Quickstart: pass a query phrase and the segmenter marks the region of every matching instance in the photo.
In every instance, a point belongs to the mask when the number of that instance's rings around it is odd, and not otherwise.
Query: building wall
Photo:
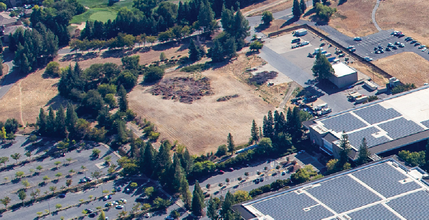
[[[340,77],[336,77],[334,76],[330,78],[328,79],[339,88],[343,88],[344,87],[352,84],[356,82],[357,82],[358,78],[357,72],[355,72],[355,73],[347,75]]]

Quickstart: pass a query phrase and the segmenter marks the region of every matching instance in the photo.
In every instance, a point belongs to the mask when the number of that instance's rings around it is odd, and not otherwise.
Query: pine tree
[[[54,111],[51,105],[48,110],[49,111],[47,119],[47,134],[51,136],[55,134],[55,126],[56,128],[55,117]]]
[[[214,13],[212,9],[208,0],[203,0],[202,2],[201,0],[200,7],[198,17],[198,23],[200,27],[202,27],[204,32],[210,31],[211,24],[214,19]]]
[[[255,120],[252,121],[251,134],[251,138],[252,142],[257,142],[259,139],[258,130],[258,126],[256,124]]]
[[[195,182],[192,201],[192,213],[196,216],[201,216],[203,215],[204,201],[204,196],[198,181]]]
[[[316,4],[322,2],[319,0],[313,0],[313,7],[316,7]]]
[[[190,191],[189,190],[189,186],[188,182],[186,178],[182,178],[181,183],[180,191],[182,198],[183,201],[185,205],[186,210],[187,209],[191,209],[192,203],[192,195]]]
[[[154,153],[155,151],[151,143],[149,142],[147,142],[145,147],[144,154],[144,159],[145,163],[143,167],[141,167],[142,170],[148,177],[152,176],[153,172],[153,164],[155,157]]]
[[[293,3],[292,11],[295,18],[297,19],[301,17],[302,13],[299,2],[297,1],[299,0],[294,0]]]
[[[306,4],[304,0],[301,0],[300,2],[300,6],[301,12],[303,15],[304,13],[305,12],[307,8]]]
[[[366,139],[364,138],[363,137],[358,153],[357,163],[360,165],[360,164],[364,164],[370,161],[370,158],[369,158],[371,154],[368,148]]]
[[[244,39],[248,36],[250,36],[250,29],[249,22],[242,14],[239,8],[234,17],[234,23],[233,27],[234,29],[234,33],[229,33],[232,34],[230,35],[235,37],[236,47],[237,47],[236,50],[239,51],[245,46],[245,44]]]
[[[44,111],[43,108],[40,108],[39,117],[37,118],[37,122],[38,130],[41,135],[45,135],[46,133],[46,116]]]
[[[212,197],[211,196],[208,202],[207,211],[207,216],[212,220],[217,220],[219,215],[218,215],[217,211],[217,207],[216,207],[217,205]]]
[[[312,68],[313,75],[319,79],[327,79],[331,77],[335,72],[331,64],[328,60],[326,56],[319,51],[316,56],[313,67]]]
[[[233,11],[225,8],[225,5],[223,5],[221,15],[221,21],[222,27],[226,33],[233,33],[233,18],[234,16]]]
[[[222,207],[220,213],[221,217],[225,219],[229,218],[227,216],[227,215],[231,210],[231,208],[234,203],[234,198],[233,194],[232,194],[228,191],[225,197],[225,199],[223,203],[222,202]]]
[[[343,130],[342,138],[341,136],[340,142],[340,146],[339,159],[337,164],[338,166],[338,170],[342,170],[345,164],[347,163],[348,159],[348,155],[350,151],[350,147],[348,137],[348,136]]]
[[[179,156],[178,158],[177,154],[174,154],[173,158],[172,173],[173,173],[171,181],[168,182],[171,182],[171,188],[173,192],[180,192],[181,183],[183,178],[186,178],[182,167],[180,163]]]
[[[230,134],[232,133],[229,133],[227,139],[227,144],[228,150],[229,152],[234,153],[234,148],[235,148],[232,135]]]
[[[429,165],[428,160],[429,162],[429,138],[428,141],[426,145],[425,152],[425,161],[427,167]]]
[[[112,125],[111,119],[111,115],[107,106],[104,106],[99,112],[97,119],[99,127],[105,127],[105,129],[110,130]]]
[[[188,174],[192,171],[193,163],[193,159],[189,152],[187,148],[186,147],[183,153],[180,158],[181,160],[181,164],[184,169],[185,173]]]
[[[195,43],[193,39],[191,39],[190,42],[188,49],[189,48],[188,54],[189,52],[189,59],[192,61],[197,61],[201,59],[202,57],[202,53],[200,49]]]
[[[0,41],[0,42],[0,53],[3,53],[3,48],[4,50],[3,45],[2,41]]]
[[[66,135],[66,129],[65,120],[66,120],[63,106],[61,104],[60,106],[56,113],[55,122],[56,129],[55,129],[59,137],[65,137]]]
[[[119,98],[119,107],[120,111],[125,112],[126,112],[128,108],[127,93],[124,87],[122,86],[124,85],[120,85],[118,92]]]
[[[70,102],[67,107],[66,116],[66,124],[67,130],[69,133],[69,138],[71,138],[75,137],[76,133],[76,125],[78,118],[77,114],[74,107]]]
[[[171,159],[170,154],[171,146],[169,142],[168,141],[164,141],[161,145],[159,149],[159,153],[157,155],[155,159],[154,171],[154,175],[153,173],[155,179],[158,179],[162,177],[167,168],[171,166]]]

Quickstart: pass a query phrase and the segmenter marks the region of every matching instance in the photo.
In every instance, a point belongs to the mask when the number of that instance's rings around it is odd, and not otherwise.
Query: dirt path
[[[288,91],[283,100],[280,104],[278,108],[279,110],[283,110],[285,106],[290,99],[292,95],[296,88],[298,88],[299,85],[295,82],[291,82],[289,87],[288,90]]]
[[[382,30],[377,23],[375,18],[376,12],[380,3],[380,0],[377,0],[375,7],[373,8],[372,15],[372,20],[377,30],[380,31]]]
[[[246,12],[242,14],[244,15],[242,16],[246,16],[245,17],[252,14],[268,9],[288,1],[290,0],[280,0],[275,2],[274,2],[266,5],[262,7],[257,8]]]

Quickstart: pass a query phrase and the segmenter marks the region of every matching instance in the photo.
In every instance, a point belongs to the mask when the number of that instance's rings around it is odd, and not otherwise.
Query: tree
[[[298,0],[294,0],[293,3],[292,11],[295,18],[297,19],[301,17],[302,13],[299,2]]]
[[[98,216],[98,220],[105,220],[106,219],[105,212],[102,210],[100,213],[99,218]]]
[[[316,56],[316,59],[312,68],[312,69],[314,76],[319,78],[320,79],[327,79],[331,77],[335,72],[331,64],[328,60],[325,55],[321,54],[321,53],[320,49]]]
[[[62,175],[62,173],[60,172],[56,173],[55,175],[57,178],[58,180]]]
[[[61,104],[56,113],[55,122],[55,130],[59,137],[66,137],[66,118],[64,110],[64,109]]]
[[[343,133],[340,140],[340,145],[339,160],[337,164],[338,164],[339,168],[338,170],[342,170],[341,169],[348,160],[348,156],[351,150],[350,147],[348,137],[348,136],[343,130]]]
[[[235,199],[233,195],[228,191],[225,197],[225,199],[222,204],[222,208],[221,209],[220,214],[223,219],[231,219],[227,217],[229,211],[230,212],[231,212],[231,208],[234,203]]]
[[[119,88],[118,92],[119,100],[119,108],[121,112],[126,112],[126,111],[128,108],[127,93],[124,87],[124,86],[121,85]]]
[[[262,14],[262,20],[264,25],[270,25],[271,23],[274,19],[273,14],[269,11],[264,11]]]
[[[7,9],[7,5],[5,3],[1,2],[0,5],[0,11],[5,11]]]
[[[255,51],[259,52],[260,49],[262,49],[263,45],[260,41],[253,41],[250,45],[249,49],[253,51]]]
[[[56,204],[55,207],[57,209],[61,209],[62,207],[62,205],[60,204]]]
[[[11,201],[11,199],[7,196],[2,199],[0,199],[1,203],[7,208],[7,206]]]
[[[54,194],[57,188],[56,186],[51,186],[49,187],[50,191],[52,191]]]
[[[35,168],[40,172],[40,171],[44,168],[40,165]]]
[[[217,211],[218,207],[218,203],[217,205],[215,201],[213,198],[214,197],[210,197],[209,202],[208,200],[207,211],[207,215],[210,219],[214,220],[218,219],[218,215],[219,216]]]
[[[98,171],[94,171],[96,172],[91,172],[91,176],[94,178],[98,179],[102,176],[102,172]]]
[[[232,135],[230,134],[232,133],[229,133],[227,138],[228,150],[230,153],[234,153],[234,148],[235,148]]]
[[[258,126],[256,124],[255,120],[252,121],[251,134],[251,139],[252,143],[257,142],[259,139],[258,130]]]
[[[198,17],[198,22],[199,26],[203,28],[203,32],[207,32],[212,30],[212,22],[214,19],[214,13],[212,9],[208,0],[203,0],[202,2],[201,0]]]
[[[23,203],[24,201],[25,200],[27,195],[26,194],[25,190],[24,189],[20,189],[18,192],[18,196],[20,200],[22,200]]]
[[[15,153],[9,156],[11,157],[11,158],[17,161],[16,162],[17,164],[17,162],[20,158],[21,157],[20,153]]]
[[[364,138],[363,137],[358,153],[357,164],[362,165],[360,164],[364,164],[370,161],[371,160],[370,158],[371,154],[368,148],[366,139]]]
[[[92,155],[90,156],[97,158],[98,158],[100,153],[101,153],[101,150],[100,150],[96,148],[92,150]]]
[[[144,81],[146,83],[152,83],[158,81],[162,79],[164,75],[164,70],[158,67],[153,66],[148,68],[147,68],[145,72]]]
[[[60,164],[62,163],[59,161],[55,161],[54,163],[56,167],[56,169],[58,169]]]
[[[198,190],[199,185],[198,182],[196,182],[193,193],[192,202],[192,211],[193,215],[198,216],[203,216],[203,211],[204,205],[203,203],[204,199],[201,189]]]
[[[26,188],[30,186],[30,182],[29,184],[28,180],[22,180],[21,182],[24,187]]]
[[[46,181],[50,179],[46,174],[43,178],[43,179],[46,184]]]
[[[241,203],[252,199],[252,198],[247,191],[241,190],[239,190],[234,193],[235,202],[233,203]]]
[[[315,9],[317,17],[323,22],[329,22],[329,21],[331,17],[337,10],[336,8],[332,8],[328,6],[324,5],[320,3],[316,3],[316,5]]]
[[[189,52],[189,59],[192,61],[197,61],[201,59],[204,55],[204,51],[201,47],[196,45],[194,40],[192,39],[191,38],[190,43],[188,49],[189,49],[188,54]]]
[[[66,179],[66,186],[69,187],[72,183],[72,179],[68,179],[67,181]]]
[[[36,189],[35,192],[33,189],[32,192],[31,191],[30,195],[33,199],[34,200],[38,199],[37,198],[40,194],[40,189]]]
[[[24,155],[28,157],[29,158],[31,158],[31,151],[27,151]]]
[[[167,58],[164,52],[161,52],[160,57],[160,61],[163,61],[167,59]]]
[[[152,187],[147,187],[144,191],[145,195],[149,197],[150,198],[154,192],[154,188]]]
[[[254,150],[259,154],[264,154],[271,151],[273,149],[272,142],[270,138],[262,138],[258,144],[258,147]]]
[[[60,66],[58,62],[52,61],[50,62],[49,62],[44,72],[47,76],[57,78],[55,77],[60,77],[61,73]]]
[[[304,13],[305,12],[307,8],[306,3],[304,0],[301,0],[300,3],[300,8],[303,15]]]
[[[7,133],[6,132],[5,127],[1,127],[0,135],[0,139],[1,139],[3,143],[4,141],[7,137]]]
[[[316,4],[321,2],[321,0],[313,0],[313,7],[316,7]]]
[[[0,157],[0,165],[3,164],[7,163],[9,161],[9,157]]]

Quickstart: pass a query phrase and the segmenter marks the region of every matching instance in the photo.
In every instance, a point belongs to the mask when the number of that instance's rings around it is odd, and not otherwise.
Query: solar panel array
[[[429,219],[429,214],[428,212],[429,208],[429,193],[425,191],[419,191],[390,201],[386,204],[407,219],[413,220],[416,219]]]
[[[394,109],[392,108],[387,109],[382,106],[378,104],[374,105],[354,111],[353,112],[360,117],[366,121],[371,124],[375,124],[384,121],[397,117],[401,116],[401,114]]]
[[[349,142],[349,143],[357,149],[359,149],[363,138],[366,138],[367,143],[368,147],[370,147],[389,141],[388,137],[382,136],[375,138],[372,134],[379,132],[381,131],[378,128],[374,127],[368,127],[368,128],[355,132],[348,134]]]
[[[422,121],[421,124],[423,124],[425,126],[429,128],[429,120],[425,120],[427,121]]]
[[[353,220],[373,220],[377,219],[382,220],[380,219],[387,220],[394,220],[401,219],[398,217],[381,204],[378,205],[372,206],[371,206],[367,208],[356,211],[349,214],[347,215]]]
[[[346,114],[339,115],[335,117],[329,118],[326,119],[321,121],[325,126],[326,128],[331,129],[337,132],[343,132],[343,131],[347,132],[355,130],[366,126],[366,124],[351,114],[350,113],[346,113]]]
[[[266,200],[262,202],[254,204],[253,207],[265,214],[269,215],[275,219],[284,219],[285,214],[286,212],[290,219],[300,219],[304,220],[311,219],[318,219],[328,217],[332,215],[332,213],[320,205],[305,194],[297,194],[292,192],[285,195],[279,196],[272,199]],[[304,208],[309,208],[307,207],[311,207],[309,211],[304,211]]]
[[[399,118],[385,123],[383,123],[378,125],[379,127],[387,132],[387,135],[394,139],[396,139],[410,135],[424,130],[423,128],[416,123],[410,120],[407,120],[403,118]]]
[[[306,190],[311,194],[317,198],[322,202],[337,212],[342,212],[356,208],[364,205],[369,203],[376,202],[382,199],[376,195],[354,180],[348,176],[342,176],[331,180],[326,181],[321,187],[317,187]]]
[[[381,164],[371,167],[371,172],[365,172],[365,170],[354,172],[352,175],[356,177],[369,186],[378,192],[385,197],[391,197],[420,188],[422,187],[413,181],[406,183],[401,183],[399,182],[407,178],[407,176],[399,172],[395,172],[395,168],[387,164]]]
[[[337,177],[325,180],[312,187],[301,189],[304,190],[300,195],[292,191],[269,198],[257,201],[251,204],[256,209],[265,215],[269,215],[277,220],[290,219],[319,219],[333,217],[337,213],[351,212],[346,214],[353,219],[385,219],[394,220],[399,218],[382,204],[385,204],[407,219],[429,219],[429,193],[424,190],[421,186],[414,181],[402,185],[399,181],[403,180],[409,177],[387,163],[381,163],[362,169],[350,173],[354,178],[351,177],[347,174],[341,174]],[[373,192],[375,191],[387,198],[385,200]],[[393,195],[398,198],[392,199]],[[360,179],[356,182],[355,178]],[[412,191],[419,189],[421,191]]]

